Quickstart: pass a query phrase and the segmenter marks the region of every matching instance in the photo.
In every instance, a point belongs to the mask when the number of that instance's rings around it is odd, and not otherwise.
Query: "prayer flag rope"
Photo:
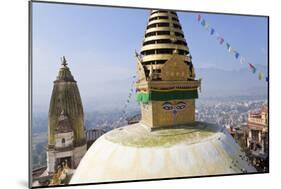
[[[133,81],[132,81],[130,90],[128,96],[127,100],[126,100],[124,105],[121,111],[121,115],[118,121],[117,120],[117,125],[118,127],[120,123],[126,119],[127,113],[127,107],[130,102],[131,102],[133,91],[134,93],[134,85],[136,81],[136,75],[132,76]]]
[[[225,42],[225,45],[229,53],[233,53],[236,60],[237,60],[242,64],[247,63],[250,69],[250,70],[253,74],[257,73],[257,68],[252,64],[246,61],[246,59],[237,51],[217,32],[214,28],[210,26],[204,18],[199,14],[197,16],[197,20],[205,29],[209,31],[210,35],[215,35],[217,40],[218,40],[220,45],[224,44]],[[258,78],[259,80],[263,80],[265,78],[266,83],[267,82],[269,81],[268,76],[266,77],[264,77],[264,73],[262,71],[258,71]]]

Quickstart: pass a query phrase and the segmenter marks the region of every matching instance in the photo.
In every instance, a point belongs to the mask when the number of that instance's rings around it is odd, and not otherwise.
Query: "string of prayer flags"
[[[121,121],[126,120],[127,115],[128,117],[127,112],[127,108],[130,102],[131,102],[132,94],[134,91],[134,85],[136,81],[136,75],[134,75],[132,76],[133,80],[131,86],[131,88],[127,99],[121,111],[121,115],[119,120],[117,121],[117,125],[114,127],[120,126]],[[137,56],[137,51],[136,54]]]
[[[211,36],[213,36],[214,35],[219,42],[219,43],[221,46],[224,42],[229,53],[233,53],[236,60],[237,60],[242,64],[243,64],[248,61],[237,51],[224,39],[222,35],[221,35],[217,32],[216,32],[215,28],[211,27],[202,16],[203,15],[198,14],[197,19],[197,20],[205,29],[209,31]],[[257,69],[253,64],[249,63],[248,64],[250,68],[251,72],[255,74],[257,71]],[[264,73],[261,71],[259,71],[258,74],[258,79],[261,80],[264,78]],[[268,77],[269,76],[265,77],[265,79],[268,83]]]

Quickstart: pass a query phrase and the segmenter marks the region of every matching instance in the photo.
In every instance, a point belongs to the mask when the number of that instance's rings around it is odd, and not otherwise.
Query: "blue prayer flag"
[[[237,60],[240,54],[237,52],[235,52],[235,56]]]
[[[213,35],[215,31],[212,27],[210,34]]]

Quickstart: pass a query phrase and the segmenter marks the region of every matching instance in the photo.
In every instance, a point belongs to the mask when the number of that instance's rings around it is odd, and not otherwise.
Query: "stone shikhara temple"
[[[80,161],[87,151],[87,144],[95,139],[85,137],[87,133],[93,131],[86,131],[84,125],[84,115],[82,102],[77,84],[72,75],[65,58],[63,56],[61,67],[54,83],[53,89],[51,97],[48,115],[48,144],[46,150],[47,166],[36,169],[32,171],[33,179],[33,186],[40,186],[53,185],[68,184],[71,177],[74,171],[78,166]]]
[[[82,157],[83,157],[87,150],[85,131],[84,124],[84,116],[81,98],[79,92],[77,84],[72,75],[66,61],[63,56],[62,64],[57,77],[55,81],[54,80],[54,85],[50,103],[48,119],[48,138],[47,161],[47,169],[49,173],[54,173],[58,166],[62,164],[62,162],[66,162],[70,168],[75,169],[78,165]]]
[[[140,54],[136,53],[137,57],[137,70],[138,80],[136,84],[137,100],[140,104],[141,114],[140,122],[115,129],[101,136],[89,149],[82,159],[71,180],[70,184],[122,181],[144,179],[151,179],[196,176],[257,172],[255,168],[250,164],[239,146],[225,129],[218,125],[202,122],[196,122],[195,117],[195,100],[198,96],[198,90],[201,86],[201,80],[196,79],[195,71],[189,49],[176,12],[163,10],[151,10]]]

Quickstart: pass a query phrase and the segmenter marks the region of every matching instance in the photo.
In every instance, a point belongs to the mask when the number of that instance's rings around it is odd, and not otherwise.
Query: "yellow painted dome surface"
[[[101,137],[92,145],[81,161],[71,180],[70,184],[83,183],[89,183],[132,180],[196,176],[250,172],[257,172],[247,161],[244,154],[231,136],[219,126],[212,124],[200,122],[195,123],[187,126],[179,126],[175,128],[150,131],[145,126],[140,123],[112,130]]]

